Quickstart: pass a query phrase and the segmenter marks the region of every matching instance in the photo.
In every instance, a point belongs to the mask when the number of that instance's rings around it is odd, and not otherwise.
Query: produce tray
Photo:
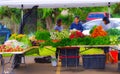
[[[34,48],[39,48],[39,46],[31,46],[33,47],[29,47],[24,50],[25,51],[17,52],[0,52],[0,54],[23,54],[29,51]]]
[[[0,54],[23,54],[23,50],[22,52],[0,52]]]

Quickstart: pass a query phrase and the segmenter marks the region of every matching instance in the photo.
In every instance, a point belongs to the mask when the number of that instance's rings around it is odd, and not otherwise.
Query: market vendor
[[[74,29],[75,29],[81,32],[83,31],[83,27],[80,21],[80,20],[79,16],[75,16],[74,21],[71,25],[70,27],[70,31]]]
[[[104,17],[103,19],[103,23],[104,23],[102,26],[105,31],[109,30],[109,29],[113,28],[113,26],[110,22],[109,18],[108,17]],[[106,56],[106,63],[108,63],[112,61],[110,60],[114,60],[110,53],[109,54],[109,49],[111,48],[108,47],[104,47],[103,50],[104,48],[104,52]]]
[[[58,19],[57,22],[56,26],[54,28],[55,31],[57,31],[61,32],[63,29],[62,23],[62,19]]]
[[[108,17],[104,17],[103,20],[104,25],[103,23],[102,25],[103,29],[107,31],[108,30],[112,28],[113,28],[113,26],[110,22],[110,21]]]

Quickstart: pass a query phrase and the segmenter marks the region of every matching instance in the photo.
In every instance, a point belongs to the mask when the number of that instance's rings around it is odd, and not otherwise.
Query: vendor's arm
[[[81,26],[80,28],[81,30],[82,33],[84,29],[81,23],[80,22]]]
[[[70,30],[74,29],[74,23],[72,23],[70,27]]]

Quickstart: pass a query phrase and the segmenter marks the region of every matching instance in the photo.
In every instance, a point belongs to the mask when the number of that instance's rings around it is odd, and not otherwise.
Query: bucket
[[[110,53],[114,60],[113,59],[113,63],[118,63],[118,51],[116,50],[111,50]]]
[[[54,60],[52,61],[51,62],[52,66],[55,67],[57,66],[57,62],[58,61]]]

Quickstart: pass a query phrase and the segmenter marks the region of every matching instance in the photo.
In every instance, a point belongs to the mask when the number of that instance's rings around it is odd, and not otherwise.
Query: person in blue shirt
[[[75,16],[74,22],[71,24],[70,29],[71,30],[75,29],[81,32],[83,31],[83,27],[82,24],[79,19],[79,16]]]
[[[57,22],[56,26],[54,28],[55,31],[57,31],[61,32],[63,30],[62,23],[62,19],[58,19]]]

